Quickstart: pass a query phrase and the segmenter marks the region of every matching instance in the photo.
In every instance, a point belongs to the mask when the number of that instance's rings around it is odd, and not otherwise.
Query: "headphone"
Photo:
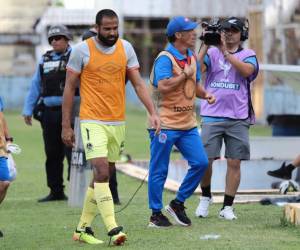
[[[249,36],[249,23],[248,19],[244,19],[246,20],[243,22],[242,21],[243,25],[241,33],[241,37],[240,40],[243,41],[247,40]]]

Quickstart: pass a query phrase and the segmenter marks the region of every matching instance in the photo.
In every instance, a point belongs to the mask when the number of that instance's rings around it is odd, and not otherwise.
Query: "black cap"
[[[224,20],[221,24],[222,29],[228,29],[232,28],[236,29],[240,31],[243,31],[244,23],[241,19],[235,17],[231,17],[229,18]]]

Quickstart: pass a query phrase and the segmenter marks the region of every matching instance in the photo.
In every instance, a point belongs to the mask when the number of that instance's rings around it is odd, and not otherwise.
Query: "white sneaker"
[[[202,196],[201,198],[200,196],[200,201],[198,206],[195,212],[195,214],[197,217],[201,217],[203,218],[208,216],[209,212],[209,205],[213,203],[213,199],[209,197]]]
[[[234,220],[238,218],[235,215],[233,211],[233,207],[231,206],[225,206],[224,209],[221,210],[219,214],[219,218],[223,218],[227,220]]]

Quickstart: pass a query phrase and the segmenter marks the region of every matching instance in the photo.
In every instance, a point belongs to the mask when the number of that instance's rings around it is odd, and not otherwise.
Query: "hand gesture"
[[[183,72],[186,74],[187,78],[193,77],[191,76],[194,74],[194,70],[193,69],[190,65],[186,64],[185,65]]]

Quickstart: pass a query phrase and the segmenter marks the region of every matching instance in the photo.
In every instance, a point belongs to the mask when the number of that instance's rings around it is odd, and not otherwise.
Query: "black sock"
[[[232,206],[233,204],[234,199],[235,197],[234,196],[230,196],[226,194],[224,196],[224,201],[222,210],[225,206]]]
[[[295,169],[295,166],[292,164],[290,164],[286,166],[286,169],[291,172]]]
[[[202,195],[202,196],[211,198],[211,185],[207,185],[209,186],[203,187],[201,185]]]
[[[153,210],[152,215],[156,216],[154,215],[160,215],[161,213],[161,211],[156,211],[154,212]]]
[[[182,202],[175,198],[174,201],[176,204],[183,205],[185,203],[183,202]]]

